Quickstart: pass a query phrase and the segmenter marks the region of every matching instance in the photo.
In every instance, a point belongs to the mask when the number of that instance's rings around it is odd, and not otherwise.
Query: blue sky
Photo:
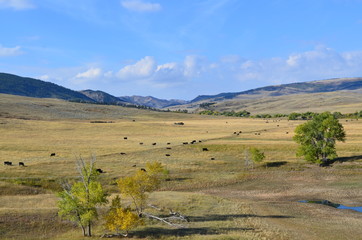
[[[236,92],[269,85],[343,77],[362,77],[362,0],[148,0],[0,0],[0,71],[49,81],[76,90],[91,89],[104,91],[116,96],[133,95],[153,96],[168,99],[174,98],[190,100],[201,94],[216,94],[222,92]]]

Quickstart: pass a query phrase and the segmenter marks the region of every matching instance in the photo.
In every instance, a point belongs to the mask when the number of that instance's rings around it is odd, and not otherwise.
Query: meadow
[[[163,112],[155,112],[121,107],[83,104],[47,99],[34,99],[1,95],[0,128],[0,160],[13,162],[13,166],[0,165],[0,239],[84,239],[79,228],[70,222],[58,218],[56,192],[61,190],[60,183],[63,179],[76,179],[78,175],[75,162],[80,157],[88,159],[93,155],[97,157],[96,165],[106,172],[100,175],[100,180],[110,196],[117,194],[116,179],[130,175],[150,161],[160,161],[170,171],[169,180],[164,182],[160,190],[151,194],[149,202],[157,206],[171,208],[187,216],[191,221],[183,223],[184,228],[173,228],[154,221],[146,221],[146,225],[138,227],[131,232],[132,239],[359,239],[362,234],[362,213],[349,210],[341,210],[326,206],[297,202],[308,199],[324,199],[350,206],[362,206],[362,120],[341,120],[347,134],[346,142],[337,144],[338,161],[328,168],[322,168],[315,164],[310,164],[295,155],[297,145],[292,139],[294,129],[303,121],[289,121],[285,119],[249,119]],[[266,160],[252,167],[245,165],[246,149],[256,147],[265,152]],[[94,232],[94,238],[99,238],[105,231],[100,218]],[[18,162],[25,162],[25,167],[18,166]],[[100,212],[104,213],[106,209],[101,207]],[[185,125],[174,125],[181,121]],[[196,144],[190,144],[195,139]]]

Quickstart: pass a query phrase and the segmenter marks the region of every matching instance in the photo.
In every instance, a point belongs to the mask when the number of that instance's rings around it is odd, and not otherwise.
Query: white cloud
[[[45,81],[50,79],[49,75],[41,75],[43,76],[39,76],[38,79]]]
[[[17,10],[23,10],[35,8],[35,5],[29,0],[0,0],[0,8],[11,8]]]
[[[16,56],[22,54],[23,52],[19,49],[22,47],[18,46],[11,48],[2,47],[0,44],[0,57],[12,56]]]
[[[136,79],[140,79],[149,78],[154,73],[157,68],[157,64],[154,58],[149,56],[144,57],[144,58],[132,65],[128,65],[124,67],[118,72],[117,76],[122,79],[131,79],[129,80]]]
[[[143,12],[153,12],[160,11],[162,7],[161,6],[159,3],[154,3],[144,2],[140,0],[128,0],[124,1],[121,1],[121,5],[125,8],[132,11]]]
[[[102,70],[99,68],[90,68],[90,69],[84,72],[80,73],[79,72],[76,76],[76,78],[82,78],[91,79],[96,78],[100,76],[101,76],[101,74]]]

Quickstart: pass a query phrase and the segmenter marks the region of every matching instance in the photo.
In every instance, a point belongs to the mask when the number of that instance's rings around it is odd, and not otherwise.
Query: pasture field
[[[362,234],[362,213],[314,204],[300,203],[299,200],[323,199],[351,206],[362,206],[362,121],[341,120],[347,134],[346,143],[337,143],[338,161],[328,168],[320,168],[294,156],[297,146],[292,139],[294,129],[302,121],[288,121],[284,119],[247,119],[149,111],[110,106],[79,104],[53,100],[43,100],[6,97],[1,98],[9,105],[1,105],[0,126],[0,160],[13,162],[13,166],[0,165],[0,239],[84,239],[79,228],[72,223],[58,218],[56,205],[57,199],[55,193],[60,190],[61,179],[75,179],[77,175],[75,161],[80,156],[87,160],[93,153],[97,159],[96,165],[105,172],[99,178],[110,196],[117,194],[116,179],[130,175],[150,161],[161,161],[170,172],[169,179],[163,184],[161,189],[150,196],[150,203],[172,209],[188,216],[191,222],[183,223],[184,228],[173,228],[152,221],[132,231],[132,239],[359,239]],[[254,146],[264,151],[266,159],[252,168],[245,165],[245,150]],[[99,238],[104,232],[101,217],[94,231],[94,238]],[[19,167],[17,162],[24,162],[26,167]],[[68,113],[71,109],[77,117]],[[104,213],[106,209],[101,207],[100,212]],[[185,125],[174,125],[181,121]],[[190,144],[195,139],[196,144]]]

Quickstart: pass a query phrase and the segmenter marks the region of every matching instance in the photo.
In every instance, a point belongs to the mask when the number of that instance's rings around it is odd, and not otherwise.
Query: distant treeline
[[[290,114],[263,114],[251,115],[250,112],[249,112],[245,110],[236,112],[234,111],[227,111],[221,112],[210,110],[206,110],[199,112],[199,114],[204,115],[219,115],[236,117],[255,118],[280,118],[284,117],[289,119],[287,120],[308,120],[312,119],[320,113],[309,112],[301,113],[296,113],[294,112]],[[331,113],[337,118],[361,118],[362,116],[362,111],[356,111],[355,113],[351,113],[343,114],[339,112],[337,112]]]

